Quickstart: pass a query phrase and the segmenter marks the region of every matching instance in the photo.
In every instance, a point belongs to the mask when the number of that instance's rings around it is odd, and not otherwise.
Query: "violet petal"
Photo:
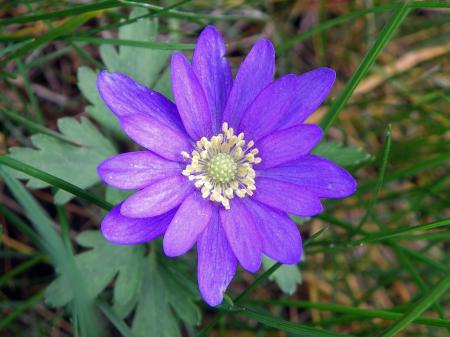
[[[122,128],[127,134],[131,138],[138,144],[159,155],[170,160],[179,161],[185,161],[181,154],[182,151],[188,151],[193,147],[186,135],[176,130],[171,128],[151,117],[141,114],[137,114],[135,115],[131,115],[120,118],[120,123]]]
[[[231,199],[231,208],[227,210],[221,206],[220,213],[220,220],[228,239],[230,245],[236,257],[243,268],[250,272],[255,272],[259,269],[262,259],[262,247],[260,238],[251,213],[247,209],[245,205],[239,198]]]
[[[298,229],[296,225],[285,212],[282,212],[252,200],[248,199],[246,204],[253,214],[258,231],[259,231],[262,243],[263,253],[273,259],[282,263],[289,264],[295,264],[299,262],[302,255],[302,240]]]
[[[287,128],[302,123],[322,104],[329,94],[336,78],[336,74],[334,70],[325,67],[321,67],[302,74],[298,78],[296,97],[289,109],[284,116],[283,120],[279,123],[279,128]]]
[[[211,202],[201,197],[199,191],[195,191],[183,201],[169,226],[167,231],[164,236],[163,245],[165,253],[168,256],[173,257],[181,255],[187,252],[195,243],[199,235],[210,221],[211,215],[213,210],[213,206]]]
[[[207,137],[212,135],[212,124],[211,115],[206,97],[201,85],[194,72],[189,62],[183,54],[177,52],[172,55],[171,68],[172,89],[181,119],[187,132],[193,140],[198,140],[202,137]]]
[[[211,217],[210,222],[198,239],[197,249],[198,253],[198,279],[199,289],[202,296],[207,303],[212,306],[218,305],[222,302],[224,294],[236,271],[237,265],[237,260],[229,245],[226,235],[219,221],[218,211],[216,207]]]
[[[197,77],[202,87],[206,97],[211,114],[211,118],[213,125],[213,134],[220,132],[220,125],[224,108],[230,92],[233,80],[230,66],[228,61],[225,56],[226,50],[221,34],[214,26],[207,26],[201,33],[198,39],[194,53],[192,64],[193,70]]]
[[[236,129],[239,125],[242,117],[245,111],[262,90],[272,81],[275,68],[275,54],[273,46],[269,40],[261,39],[254,45],[242,63],[237,73],[227,102],[223,116],[223,122],[228,122],[229,126]]]
[[[258,177],[265,177],[294,184],[304,189],[313,193],[321,198],[342,198],[347,197],[355,192],[356,188],[356,181],[347,171],[334,163],[324,158],[313,155],[308,155],[279,167],[275,167],[265,170],[258,170]]]
[[[259,151],[259,155],[262,159],[262,163],[258,164],[257,169],[265,169],[280,165],[297,159],[307,154],[319,143],[322,136],[322,131],[319,126],[308,124],[302,124],[290,128],[272,133],[256,142],[256,146]]]
[[[291,183],[257,176],[255,183],[256,189],[253,198],[267,205],[288,213],[306,217],[316,215],[322,212],[323,208],[320,201],[319,197],[309,191],[303,187]]]
[[[119,118],[130,115],[141,114],[149,116],[167,125],[180,131],[184,130],[175,105],[169,100],[159,93],[145,87],[124,74],[120,73],[109,73],[106,71],[101,71],[98,76],[97,81],[97,87],[100,95],[110,110]]]
[[[295,75],[289,74],[278,79],[266,86],[259,94],[244,113],[238,129],[239,132],[244,132],[245,139],[256,141],[262,137],[277,129],[277,126],[290,107],[296,95],[297,78]]]
[[[158,181],[135,193],[126,199],[123,203],[120,211],[122,215],[130,217],[139,218],[151,217],[163,214],[177,206],[191,193],[194,187],[192,183],[188,181],[185,176],[180,175],[167,178]]]
[[[149,151],[139,151],[126,153],[113,156],[101,162],[97,168],[98,173],[104,182],[116,188],[123,189],[140,189],[160,179],[179,174],[183,168],[180,163],[167,160]]]
[[[146,218],[131,218],[123,216],[120,212],[121,203],[116,206],[106,215],[101,224],[101,231],[104,237],[109,241],[116,244],[129,245],[142,243],[150,241],[164,234],[171,220],[174,215],[175,211],[168,212],[158,216]]]

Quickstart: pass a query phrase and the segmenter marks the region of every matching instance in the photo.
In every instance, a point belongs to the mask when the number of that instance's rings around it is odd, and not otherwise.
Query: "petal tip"
[[[176,257],[181,255],[185,252],[179,252],[170,241],[166,240],[167,236],[165,236],[163,240],[163,249],[166,256],[171,257]]]
[[[164,254],[169,257],[171,257],[171,258],[180,256],[186,253],[190,250],[191,247],[187,248],[179,245],[173,240],[173,236],[169,238],[167,230],[166,232],[163,239],[163,246]]]
[[[126,201],[129,201],[130,197],[128,197],[120,206],[119,211],[122,216],[129,217],[134,218],[132,217],[137,217],[136,211],[131,207],[130,207],[128,202]]]
[[[347,175],[348,173],[349,186],[348,195],[345,197],[348,197],[352,195],[356,192],[357,188],[357,182],[355,178],[349,173],[346,171]]]
[[[274,48],[273,44],[269,39],[265,38],[261,38],[261,39],[257,41],[255,45],[260,45],[267,48],[274,50]]]
[[[116,229],[114,225],[114,219],[117,212],[116,207],[114,208],[105,216],[101,222],[100,227],[100,231],[104,238],[109,242],[115,244],[122,245],[126,245],[126,240],[124,240],[119,237],[118,237]]]
[[[260,259],[258,263],[250,264],[246,264],[245,266],[241,264],[243,268],[247,271],[251,273],[255,273],[260,269],[261,263],[262,262]]]
[[[105,182],[105,178],[103,177],[105,177],[104,168],[104,164],[107,159],[99,163],[96,169],[97,173],[97,174],[103,182]]]
[[[225,291],[222,291],[215,293],[209,289],[205,289],[199,288],[202,297],[207,304],[212,307],[215,307],[219,305],[223,302],[224,292]]]
[[[172,54],[171,59],[171,66],[177,65],[180,63],[189,63],[189,62],[185,56],[182,52],[176,52]]]
[[[106,70],[102,70],[98,73],[97,78],[97,82],[96,82],[98,90],[101,91],[104,87],[104,86],[108,85],[112,83],[120,77],[127,76],[119,72],[110,72]]]
[[[202,31],[200,34],[200,36],[201,38],[203,34],[213,33],[212,34],[221,36],[221,34],[219,30],[213,25],[207,25]]]
[[[334,69],[327,67],[320,67],[313,70],[312,71],[316,73],[317,78],[321,80],[322,81],[327,83],[330,89],[333,85],[336,79],[336,72]]]

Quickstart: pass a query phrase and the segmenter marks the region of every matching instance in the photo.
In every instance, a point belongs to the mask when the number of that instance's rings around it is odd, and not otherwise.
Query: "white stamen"
[[[205,137],[196,142],[196,147],[190,154],[185,151],[181,152],[182,156],[189,161],[182,174],[188,177],[201,192],[203,198],[216,202],[221,203],[225,209],[230,209],[230,201],[236,194],[239,198],[243,198],[247,195],[251,196],[256,188],[254,179],[256,175],[253,165],[262,162],[261,158],[257,157],[258,149],[248,150],[254,146],[252,139],[247,144],[244,138],[244,132],[236,135],[234,129],[229,127],[228,123],[224,122],[222,125],[222,133],[211,137],[209,140]]]

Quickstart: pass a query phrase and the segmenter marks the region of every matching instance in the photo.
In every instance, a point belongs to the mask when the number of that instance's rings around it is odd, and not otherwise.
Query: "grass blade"
[[[195,48],[195,44],[173,43],[168,43],[148,41],[141,41],[118,39],[110,38],[108,39],[92,37],[74,36],[70,36],[66,40],[74,42],[82,42],[95,44],[99,44],[127,46],[141,48],[148,48],[162,50],[192,50]]]
[[[249,303],[261,303],[299,308],[306,308],[327,311],[344,314],[354,315],[358,317],[377,318],[388,320],[396,320],[402,317],[402,313],[391,311],[374,309],[358,308],[336,304],[326,303],[318,303],[305,301],[287,300],[281,299],[283,300],[261,300],[249,301]],[[414,323],[419,324],[441,327],[450,327],[450,321],[442,319],[438,319],[425,317],[419,317],[414,320]]]
[[[350,335],[345,335],[306,326],[297,323],[293,323],[289,321],[283,320],[264,314],[254,311],[250,309],[245,310],[240,312],[240,314],[249,318],[257,321],[262,324],[279,330],[287,332],[292,333],[298,336],[309,337],[313,336],[316,337],[343,337],[345,336],[350,337]]]
[[[97,12],[91,12],[89,13],[74,17],[63,24],[53,29],[47,33],[39,37],[33,39],[28,43],[20,48],[11,53],[6,57],[1,60],[0,65],[4,65],[10,60],[21,57],[25,55],[29,52],[45,44],[54,40],[60,36],[69,32],[80,26],[98,14]]]
[[[8,315],[0,321],[0,331],[1,331],[7,327],[7,326],[24,312],[37,303],[42,299],[43,295],[43,291],[40,291],[32,296],[23,303],[18,306]]]
[[[124,337],[134,337],[134,335],[130,329],[124,322],[120,317],[118,317],[114,310],[104,301],[100,299],[97,299],[96,303],[102,312],[121,334]]]
[[[34,15],[13,17],[0,20],[0,26],[21,23],[26,23],[43,20],[49,20],[58,19],[90,12],[112,8],[120,6],[124,6],[119,1],[113,0],[108,0],[92,4],[82,5],[76,6],[62,10],[49,13],[38,13]]]
[[[378,56],[390,40],[397,29],[409,13],[410,9],[406,1],[401,8],[397,10],[390,20],[386,25],[378,38],[374,44],[370,49],[348,82],[340,95],[333,103],[328,112],[324,117],[320,124],[326,134],[336,118],[345,106],[347,102],[358,85],[364,77],[366,75]]]
[[[286,53],[296,44],[308,38],[317,33],[323,32],[330,28],[361,17],[368,14],[381,13],[391,10],[400,8],[403,5],[399,3],[393,3],[352,11],[351,13],[327,20],[321,24],[299,34],[293,38],[287,40],[278,46],[276,50],[278,55]],[[408,5],[411,8],[450,8],[450,4],[437,1],[416,1],[418,2],[413,2]]]
[[[384,181],[386,169],[391,148],[392,142],[392,132],[391,125],[389,125],[388,128],[385,139],[382,156],[382,160],[380,169],[376,185],[371,198],[367,207],[364,215],[360,221],[358,225],[352,234],[359,232],[359,231],[370,216],[373,208],[374,208],[377,202],[379,193],[382,187]]]
[[[450,272],[448,272],[446,277],[445,277],[436,285],[415,305],[406,313],[393,325],[382,333],[377,336],[379,337],[392,337],[397,335],[401,331],[405,328],[425,311],[429,307],[443,294],[450,288]]]
[[[4,155],[0,156],[0,166],[2,164],[22,172],[33,177],[41,180],[46,182],[51,185],[57,187],[73,194],[85,200],[93,203],[102,208],[106,210],[110,210],[113,206],[105,200],[99,197],[92,193],[78,187],[64,180],[33,167],[22,162],[9,157]]]
[[[64,276],[68,286],[74,292],[73,311],[78,318],[79,325],[83,337],[92,336],[99,337],[103,336],[93,305],[87,296],[86,287],[88,283],[79,272],[72,254],[54,228],[54,224],[48,215],[29,192],[25,189],[23,185],[7,171],[0,166],[0,173],[3,177],[6,184],[12,194],[24,209],[27,217],[34,226],[39,236],[45,251],[57,272]]]
[[[80,145],[67,138],[61,134],[45,127],[42,125],[32,121],[30,119],[23,117],[17,112],[10,112],[4,109],[0,108],[0,112],[6,117],[11,120],[19,124],[33,133],[41,133],[55,138],[56,139],[69,143],[73,145],[80,146]]]

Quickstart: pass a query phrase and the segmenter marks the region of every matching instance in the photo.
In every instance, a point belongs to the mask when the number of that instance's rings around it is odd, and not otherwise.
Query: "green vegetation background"
[[[450,4],[446,1],[313,1],[253,0],[205,1],[136,1],[114,0],[78,2],[42,0],[22,1],[15,0],[0,2],[0,250],[0,336],[164,337],[185,336],[406,336],[449,336],[450,332],[450,231],[450,137]],[[121,71],[170,97],[168,58],[174,49],[191,53],[198,34],[206,24],[215,24],[223,33],[234,72],[253,43],[263,36],[273,40],[277,53],[277,74],[304,72],[321,65],[337,70],[337,82],[328,101],[309,120],[322,126],[327,135],[316,151],[346,167],[358,178],[358,192],[347,200],[326,201],[326,212],[313,219],[296,219],[305,242],[305,259],[297,266],[281,266],[266,258],[263,269],[256,276],[239,271],[220,308],[208,308],[201,300],[196,287],[195,252],[176,260],[164,258],[159,242],[131,247],[114,246],[106,242],[98,232],[98,224],[105,212],[127,195],[100,184],[95,169],[99,161],[115,153],[134,149],[98,96],[95,86],[96,73],[101,69]]]

